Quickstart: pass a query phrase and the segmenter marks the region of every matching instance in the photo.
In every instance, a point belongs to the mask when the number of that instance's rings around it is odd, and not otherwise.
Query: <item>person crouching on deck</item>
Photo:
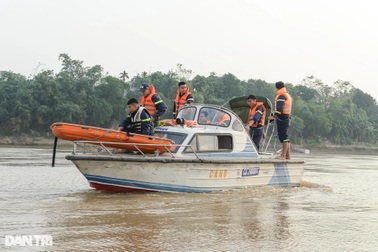
[[[123,131],[130,132],[147,135],[150,135],[152,123],[151,118],[147,110],[143,107],[139,106],[138,101],[136,98],[131,98],[127,103],[127,108],[128,106],[129,113],[127,117],[124,121],[120,123],[118,130],[119,131]]]

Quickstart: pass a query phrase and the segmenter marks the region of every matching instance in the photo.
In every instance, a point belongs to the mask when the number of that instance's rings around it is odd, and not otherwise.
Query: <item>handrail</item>
[[[104,143],[100,143],[100,146],[104,149],[109,153],[111,154],[111,151],[107,148],[105,148],[107,147],[102,144]]]
[[[173,144],[151,144],[133,143],[113,142],[92,141],[88,140],[82,140],[78,141],[73,141],[74,145],[73,154],[76,154],[78,145],[83,144],[84,152],[85,154],[85,148],[87,145],[85,144],[89,144],[101,147],[103,149],[108,153],[111,155],[115,154],[105,146],[105,144],[120,145],[120,146],[124,145],[128,145],[132,146],[141,154],[145,157],[148,156],[138,147],[145,146],[160,146],[164,147],[171,156],[172,158],[176,158],[175,157],[174,153],[171,152],[170,147],[175,146],[182,147],[186,147],[190,148],[192,152],[196,157],[196,158],[200,160],[201,159],[191,145]],[[155,152],[155,156],[159,156],[159,152]]]

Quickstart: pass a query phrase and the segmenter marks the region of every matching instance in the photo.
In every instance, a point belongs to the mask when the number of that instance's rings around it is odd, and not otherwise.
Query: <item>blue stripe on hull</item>
[[[290,180],[290,178],[288,172],[288,168],[286,163],[282,164],[276,163],[274,165],[275,170],[273,175],[268,185],[272,185],[287,186],[292,186]]]
[[[216,191],[220,191],[228,189],[237,189],[237,187],[233,188],[217,188],[219,189],[214,188],[194,187],[178,185],[167,184],[159,183],[153,183],[134,180],[120,179],[112,178],[108,177],[83,174],[89,182],[94,182],[102,184],[106,184],[110,185],[123,187],[143,189],[153,191],[181,192],[196,192],[196,193]]]
[[[240,153],[220,153],[202,154],[203,153],[197,154],[197,156],[202,157],[217,157],[230,158],[239,157],[252,158],[256,158],[257,156],[258,155],[254,152],[244,152]]]

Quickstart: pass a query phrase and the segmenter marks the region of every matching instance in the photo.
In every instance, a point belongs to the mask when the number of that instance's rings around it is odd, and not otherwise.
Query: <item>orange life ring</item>
[[[154,136],[131,133],[118,131],[116,130],[84,125],[60,122],[53,123],[50,128],[55,136],[61,139],[72,141],[87,141],[90,143],[99,145],[100,143],[105,146],[133,151],[140,150],[145,153],[155,153],[155,150],[159,150],[160,154],[167,151],[166,147],[170,147],[174,143],[171,139]]]

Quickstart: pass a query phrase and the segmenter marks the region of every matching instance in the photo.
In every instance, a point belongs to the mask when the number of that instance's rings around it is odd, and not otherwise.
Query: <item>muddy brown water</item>
[[[65,150],[58,151],[55,168],[51,167],[52,149],[40,148],[16,148],[0,147],[0,251],[378,251],[378,155],[320,153],[307,155],[295,153],[292,157],[305,160],[305,171],[301,186],[297,188],[264,187],[216,193],[196,194],[180,193],[176,194],[162,193],[130,194],[105,193],[91,189],[85,179],[70,161],[65,160],[64,156],[71,151]],[[53,245],[43,246],[18,245],[10,246],[5,237],[27,236],[29,235],[47,235],[52,237]]]

